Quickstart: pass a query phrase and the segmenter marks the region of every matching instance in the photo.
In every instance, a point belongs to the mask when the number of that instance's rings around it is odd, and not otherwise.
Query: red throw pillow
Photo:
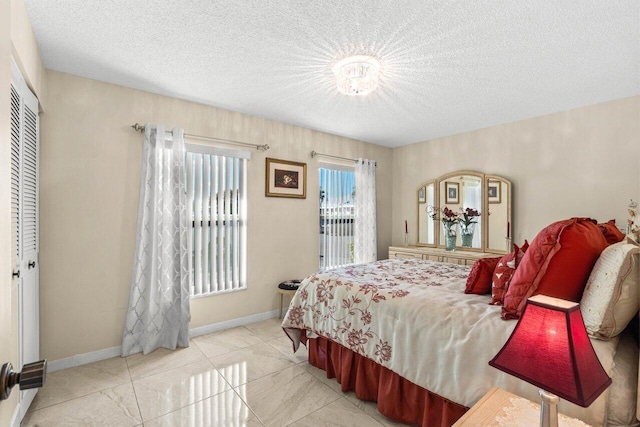
[[[477,260],[474,264],[467,279],[465,293],[468,294],[479,294],[479,295],[491,293],[491,289],[493,273],[501,257],[495,258],[482,258]]]
[[[521,249],[516,245],[514,245],[514,251],[502,257],[496,266],[493,273],[493,281],[491,289],[492,296],[491,305],[502,305],[504,295],[512,278],[517,266],[522,258],[525,251],[529,246],[527,240]]]
[[[502,319],[518,319],[528,298],[533,295],[542,294],[563,299],[579,302],[592,268],[602,251],[608,245],[596,222],[588,218],[573,218],[553,223],[542,230],[535,238],[514,275],[504,296],[502,314]]]
[[[612,219],[607,222],[598,224],[598,226],[602,232],[608,244],[612,244],[617,243],[621,241],[625,238],[625,235],[616,227],[615,223],[615,219]]]

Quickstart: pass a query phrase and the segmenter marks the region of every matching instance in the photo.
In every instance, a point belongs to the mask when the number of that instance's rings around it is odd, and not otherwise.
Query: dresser
[[[452,263],[462,265],[473,265],[477,259],[488,257],[498,257],[502,255],[500,254],[472,251],[464,251],[460,250],[452,251],[447,251],[442,248],[415,246],[391,246],[389,249],[389,258],[413,258]]]

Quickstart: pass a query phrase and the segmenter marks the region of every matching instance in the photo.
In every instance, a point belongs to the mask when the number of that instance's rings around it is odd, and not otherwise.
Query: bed
[[[491,295],[464,295],[465,283],[472,267],[417,259],[390,259],[373,263],[347,267],[314,274],[303,280],[281,325],[293,342],[295,352],[301,343],[309,348],[309,363],[326,371],[329,378],[335,377],[344,391],[353,390],[360,399],[377,401],[379,411],[390,418],[411,424],[448,426],[452,424],[495,385],[532,401],[538,401],[538,388],[487,365],[509,338],[517,322],[501,320],[501,307],[489,305]],[[559,411],[593,425],[638,425],[636,416],[638,349],[634,339],[627,332],[607,341],[592,339],[593,346],[603,366],[614,382],[589,408],[582,408],[565,401],[560,402]]]

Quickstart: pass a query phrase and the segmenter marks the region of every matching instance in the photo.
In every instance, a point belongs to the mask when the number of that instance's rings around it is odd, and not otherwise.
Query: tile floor
[[[44,388],[40,390],[23,422],[23,426],[180,426],[198,427],[204,426],[401,426],[378,413],[375,403],[361,401],[352,393],[341,393],[338,382],[326,378],[325,372],[308,364],[306,350],[303,346],[294,354],[289,340],[284,334],[277,319],[265,321],[194,338],[189,348],[172,351],[160,349],[146,356],[138,354],[123,358],[118,357],[49,374]]]

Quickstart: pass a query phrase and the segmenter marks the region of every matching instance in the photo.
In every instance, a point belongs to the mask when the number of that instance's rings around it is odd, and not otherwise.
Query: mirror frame
[[[512,196],[512,182],[503,177],[491,174],[485,174],[484,185],[485,196],[483,201],[485,205],[482,209],[490,215],[490,205],[488,193],[489,181],[498,181],[506,185],[506,197],[508,197],[508,202],[506,206],[507,210],[507,232],[505,238],[505,250],[489,247],[489,220],[483,222],[483,226],[487,226],[487,233],[483,236],[486,240],[483,242],[484,252],[491,253],[498,253],[500,254],[509,253],[513,250],[512,246],[513,238],[513,228],[512,207],[513,203]],[[505,195],[500,196],[505,198]]]
[[[416,203],[417,207],[416,211],[417,217],[417,228],[416,226],[417,233],[416,242],[416,246],[429,247],[436,247],[438,242],[438,235],[434,232],[434,243],[420,243],[420,218],[421,204],[419,200],[419,193],[421,189],[426,187],[432,184],[434,187],[434,200],[438,200],[439,193],[438,192],[438,184],[437,180],[430,180],[422,183],[416,190]],[[428,203],[424,202],[425,209],[428,207]]]
[[[507,226],[508,234],[505,238],[505,249],[489,248],[489,220],[483,220],[481,229],[482,235],[481,248],[464,248],[464,252],[480,252],[502,254],[511,252],[512,248],[513,225],[512,216],[512,185],[510,181],[501,176],[490,174],[486,174],[475,171],[467,170],[461,170],[445,174],[440,176],[434,180],[429,180],[422,183],[416,188],[415,197],[417,207],[416,212],[417,231],[416,246],[423,247],[429,247],[444,248],[444,242],[440,242],[440,231],[434,233],[434,243],[420,243],[420,203],[418,203],[418,193],[420,189],[430,184],[434,184],[434,208],[438,210],[441,208],[440,203],[440,186],[441,182],[456,176],[465,175],[469,175],[477,177],[481,180],[482,190],[482,195],[481,214],[485,215],[489,213],[488,186],[489,180],[494,181],[499,181],[506,185],[506,193],[500,196],[507,199]]]

